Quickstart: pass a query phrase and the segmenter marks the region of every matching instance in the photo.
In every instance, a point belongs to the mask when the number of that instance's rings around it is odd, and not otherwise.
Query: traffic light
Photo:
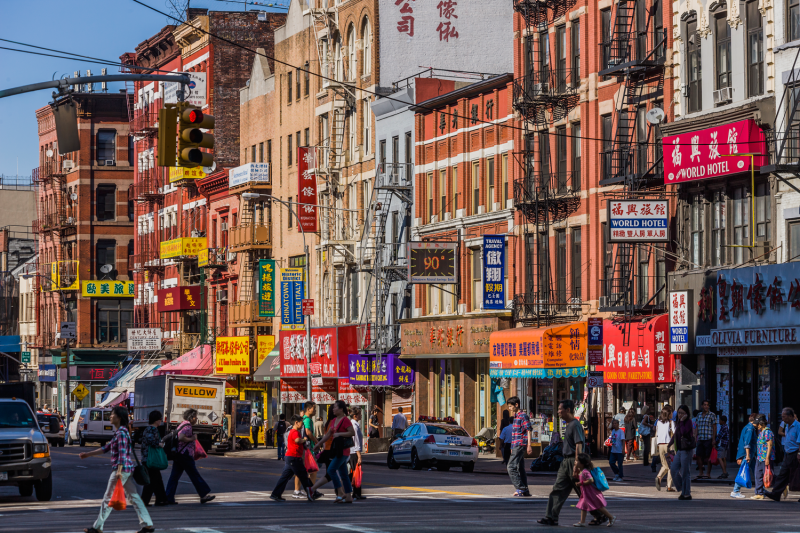
[[[176,127],[178,115],[178,110],[176,104],[165,104],[164,108],[159,110],[158,138],[157,149],[157,165],[165,167],[174,167],[176,164],[176,152],[177,146],[176,131]]]
[[[214,129],[214,116],[204,115],[199,107],[184,103],[178,103],[179,115],[178,146],[177,164],[181,167],[195,167],[199,166],[210,167],[213,163],[213,154],[201,151],[200,148],[214,148],[214,136],[204,132],[200,129]]]

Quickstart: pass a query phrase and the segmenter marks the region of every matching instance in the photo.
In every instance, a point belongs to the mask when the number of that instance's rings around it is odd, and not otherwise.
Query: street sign
[[[314,299],[302,299],[302,314],[305,316],[312,316],[314,313]]]
[[[80,384],[72,391],[72,395],[73,395],[80,401],[82,401],[89,393],[88,389],[82,384]]]
[[[602,348],[597,348],[591,347],[587,349],[588,361],[588,365],[603,365],[603,353]]]
[[[604,383],[604,376],[602,371],[589,371],[587,378],[587,388],[598,388],[603,387]]]
[[[31,353],[26,351],[25,352],[21,352],[21,362],[24,363],[30,363],[31,361]]]
[[[311,376],[312,387],[313,386],[322,386],[323,384],[323,380],[321,374],[315,374]]]
[[[77,339],[77,333],[76,322],[72,321],[67,322],[61,322],[60,333],[60,339]]]

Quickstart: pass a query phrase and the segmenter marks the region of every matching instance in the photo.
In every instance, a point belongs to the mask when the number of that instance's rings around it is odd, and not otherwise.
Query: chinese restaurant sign
[[[109,297],[113,298],[128,297],[133,298],[135,295],[135,287],[133,281],[97,280],[81,281],[81,295],[84,297]]]
[[[504,288],[505,272],[505,239],[503,235],[484,235],[483,240],[483,309],[502,310],[505,308],[505,292]]]
[[[610,237],[609,242],[669,242],[668,229],[669,220],[667,200],[608,200],[607,209]]]
[[[509,321],[496,318],[467,319],[419,322],[402,324],[401,329],[401,342],[403,355],[411,357],[434,354],[485,354],[489,353],[490,336],[493,332],[511,327]]]
[[[586,376],[587,335],[587,322],[576,322],[569,324],[544,328],[518,328],[492,333],[490,341],[490,376],[495,377],[532,377],[541,378]]]
[[[766,154],[765,135],[752,118],[724,125],[662,138],[665,183],[672,184],[735,174],[751,170],[750,156],[729,157],[730,154]],[[768,163],[767,155],[762,155],[752,158],[756,170]]]
[[[163,259],[185,256],[197,256],[198,252],[203,249],[207,249],[207,237],[201,237],[199,238],[180,238],[162,242],[160,244],[160,258]]]
[[[202,171],[200,167],[191,168],[177,167],[169,168],[169,182],[172,183],[183,180],[188,179],[196,180],[205,178],[206,174]]]
[[[304,295],[304,268],[281,268],[281,329],[286,330],[304,329],[304,318],[302,314],[301,302]]]
[[[414,383],[414,371],[412,367],[400,360],[397,354],[384,354],[379,361],[375,354],[349,354],[349,374],[350,384],[362,386],[409,386]]]
[[[182,286],[168,289],[161,289],[157,291],[158,299],[157,308],[159,312],[190,310],[200,310],[205,307],[206,294],[204,295],[203,302],[201,302],[201,286]]]
[[[315,152],[313,148],[305,147],[298,147],[297,152],[298,174],[298,202],[296,206],[299,221],[299,225],[303,232],[310,233],[314,233],[318,231],[317,207],[317,192],[316,173],[312,169],[316,168],[315,156]]]
[[[250,368],[249,337],[245,336],[238,337],[218,337],[216,340],[216,355],[215,374],[250,374]]]
[[[597,370],[604,371],[604,383],[665,383],[674,382],[673,372],[675,368],[674,357],[669,353],[667,335],[668,319],[666,315],[661,315],[643,323],[639,321],[615,324],[609,320],[604,320],[603,364],[597,367]]]
[[[274,298],[276,269],[275,268],[275,260],[269,259],[259,260],[259,283],[258,287],[259,309],[259,317],[275,317],[275,302]]]

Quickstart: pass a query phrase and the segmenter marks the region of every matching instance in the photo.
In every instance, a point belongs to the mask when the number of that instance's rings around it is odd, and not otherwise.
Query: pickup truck
[[[50,449],[47,438],[41,427],[33,410],[25,399],[12,398],[0,398],[0,486],[17,486],[21,496],[31,496],[35,488],[37,501],[49,501],[52,496],[52,478]],[[48,433],[59,433],[60,427],[56,416],[48,419]]]

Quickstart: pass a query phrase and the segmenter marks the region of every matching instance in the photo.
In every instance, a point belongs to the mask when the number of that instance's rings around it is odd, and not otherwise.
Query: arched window
[[[343,81],[343,74],[344,74],[342,62],[343,61],[342,54],[342,48],[341,37],[339,37],[336,42],[335,46],[334,55],[334,74],[333,78],[338,81]]]
[[[356,63],[356,35],[354,26],[351,23],[348,33],[347,49],[348,55],[347,62],[348,60],[347,69],[347,81],[355,81],[357,76]]]
[[[361,30],[363,44],[363,48],[362,71],[363,75],[367,75],[371,73],[372,50],[371,43],[372,39],[371,30],[369,19],[365,16],[362,26],[362,32]]]

